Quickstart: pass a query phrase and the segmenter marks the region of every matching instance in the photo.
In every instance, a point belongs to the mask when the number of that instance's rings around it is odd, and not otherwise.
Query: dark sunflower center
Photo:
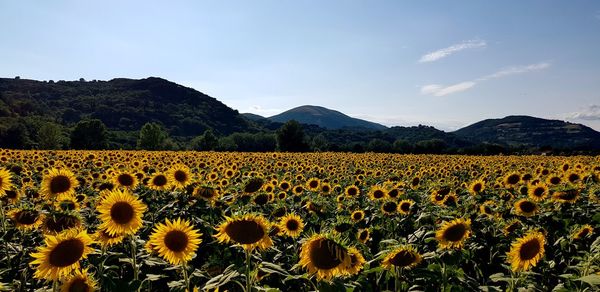
[[[446,229],[443,234],[444,239],[448,240],[449,241],[456,242],[462,240],[467,231],[465,224],[460,223],[451,226]]]
[[[15,220],[20,224],[26,225],[30,225],[36,222],[40,214],[36,211],[31,211],[25,210],[17,213],[15,217]]]
[[[518,228],[519,224],[517,223],[513,223],[507,227],[506,230],[508,233],[512,233],[513,232]]]
[[[186,172],[181,170],[178,170],[174,172],[174,177],[177,181],[182,183],[187,181],[188,176]]]
[[[581,230],[578,235],[580,236],[578,237],[583,237],[587,236],[590,232],[590,230],[586,228],[585,228]]]
[[[60,242],[53,248],[49,255],[49,262],[51,266],[56,267],[66,267],[76,263],[80,260],[83,254],[84,250],[84,245],[82,241],[74,238]]]
[[[59,175],[51,179],[50,184],[50,189],[51,193],[55,194],[62,193],[67,191],[71,188],[71,184],[70,180],[67,176],[61,175]]]
[[[18,194],[16,191],[12,190],[6,190],[5,193],[6,197],[10,199],[13,199],[17,198]]]
[[[156,186],[161,187],[166,185],[167,184],[167,180],[166,176],[162,175],[157,175],[157,176],[153,178],[153,184]]]
[[[411,252],[406,250],[402,250],[398,252],[390,259],[390,263],[396,266],[401,267],[405,267],[410,265],[416,261],[416,256]]]
[[[330,191],[330,187],[326,185],[322,186],[322,191],[325,192],[329,192]]]
[[[357,189],[355,188],[352,188],[348,189],[348,195],[351,196],[355,196],[357,193]]]
[[[388,213],[394,212],[397,208],[397,204],[393,202],[388,202],[383,205],[383,210]]]
[[[403,203],[400,205],[400,209],[405,212],[411,211],[410,210],[410,203],[405,203],[407,202]]]
[[[250,180],[249,180],[244,187],[244,192],[249,193],[253,193],[257,191],[261,188],[263,184],[263,180],[259,178],[254,178]]]
[[[319,181],[311,181],[309,185],[311,188],[317,188],[319,183],[317,182]]]
[[[332,269],[336,267],[341,264],[342,260],[347,254],[345,248],[338,244],[332,240],[328,239],[319,239],[312,242],[309,248],[309,257],[311,262],[317,269],[321,269],[325,270]]]
[[[269,199],[269,196],[265,194],[259,194],[254,198],[254,202],[259,205],[263,205],[267,203]]]
[[[399,193],[398,189],[393,189],[388,192],[388,196],[392,198],[396,198],[399,194]]]
[[[135,213],[133,208],[129,203],[125,202],[116,202],[111,208],[110,213],[112,220],[119,224],[125,224],[129,222],[133,219]]]
[[[568,178],[570,182],[575,182],[579,180],[580,179],[579,175],[575,174],[573,174],[569,175],[569,178]]]
[[[261,240],[265,234],[265,232],[260,224],[252,220],[237,220],[232,222],[231,222],[225,227],[225,231],[230,238],[234,241],[241,244],[253,244]]]
[[[517,184],[520,180],[520,176],[516,174],[512,174],[514,175],[510,175],[507,179],[507,183],[510,184]]]
[[[174,252],[181,252],[181,251],[185,250],[188,245],[188,237],[185,232],[178,230],[172,230],[167,233],[164,239],[164,243],[166,247],[170,250]]]
[[[362,213],[358,212],[353,214],[353,219],[359,221],[357,220],[361,220],[363,216]]]
[[[290,185],[287,183],[282,183],[280,186],[281,189],[285,190],[289,189]]]
[[[561,183],[560,182],[560,178],[558,177],[552,177],[550,180],[551,183],[556,185],[557,184]]]
[[[117,179],[120,185],[127,187],[132,186],[134,182],[134,180],[132,176],[128,174],[120,174]]]
[[[482,188],[482,185],[479,183],[475,184],[473,187],[473,191],[476,192],[480,192]]]
[[[367,231],[362,231],[359,235],[359,239],[362,240],[366,240],[368,238],[369,234]]]
[[[534,196],[539,197],[543,196],[544,192],[545,194],[545,189],[541,187],[537,187],[539,188],[535,188],[533,192]]]
[[[519,251],[519,255],[521,260],[530,260],[534,258],[540,252],[541,248],[540,242],[536,239],[533,239],[521,245],[521,247]]]
[[[68,288],[68,291],[71,292],[86,292],[90,291],[90,287],[85,280],[86,279],[80,278],[78,278],[71,282]]]
[[[523,212],[528,213],[535,211],[536,205],[533,203],[529,201],[524,201],[519,204],[519,207]]]
[[[375,192],[374,190],[373,197],[377,199],[383,198],[385,194],[384,193],[384,192],[380,190],[376,190]]]
[[[288,229],[290,231],[294,231],[298,230],[299,226],[299,222],[294,219],[288,219],[286,223],[286,229]]]

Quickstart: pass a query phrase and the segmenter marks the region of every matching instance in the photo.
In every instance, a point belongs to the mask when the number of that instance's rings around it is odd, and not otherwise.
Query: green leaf
[[[586,276],[576,279],[576,280],[584,282],[593,286],[598,285],[600,285],[600,275],[594,274]]]

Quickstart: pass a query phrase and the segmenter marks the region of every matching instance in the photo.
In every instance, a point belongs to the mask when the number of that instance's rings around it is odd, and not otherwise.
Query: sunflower
[[[128,190],[113,190],[108,193],[99,203],[96,208],[100,214],[99,217],[102,222],[99,227],[101,229],[112,235],[119,234],[135,234],[142,225],[143,224],[142,219],[143,214],[147,209],[146,205]]]
[[[545,248],[544,250],[545,239],[544,235],[538,231],[533,231],[516,240],[511,244],[511,248],[507,255],[507,260],[510,264],[513,271],[517,272],[529,270],[531,267],[536,265],[544,254]]]
[[[148,184],[149,188],[157,191],[161,191],[169,189],[171,185],[171,183],[168,178],[166,174],[158,173],[153,176],[152,176],[148,182]]]
[[[193,190],[193,196],[199,197],[211,203],[214,203],[219,198],[220,194],[218,189],[214,187],[210,186],[202,185],[204,186],[199,186]]]
[[[5,191],[11,189],[13,186],[11,179],[11,173],[5,169],[4,168],[0,168],[0,197],[4,195]]]
[[[266,249],[272,246],[272,241],[268,233],[270,228],[270,224],[263,216],[251,214],[241,215],[233,218],[229,217],[216,228],[218,232],[215,236],[217,240],[222,243],[228,243],[239,244],[246,250],[253,250],[257,247],[262,250]]]
[[[320,234],[314,234],[303,242],[301,248],[299,266],[307,269],[309,274],[316,274],[318,280],[329,280],[334,277],[345,274],[346,269],[351,265],[351,258],[347,248],[328,236]]]
[[[469,186],[469,192],[474,195],[479,194],[485,190],[485,181],[484,181],[480,179],[473,181]]]
[[[63,194],[69,195],[74,193],[76,188],[79,186],[79,182],[71,171],[67,169],[58,169],[54,168],[44,175],[41,184],[41,193],[48,198],[53,198],[58,195]]]
[[[61,292],[71,292],[75,291],[82,292],[91,292],[96,291],[96,287],[97,283],[96,282],[91,275],[88,274],[87,269],[78,270],[71,276],[64,281],[61,286]]]
[[[357,240],[362,243],[364,244],[369,240],[370,236],[370,232],[368,228],[366,229],[360,229],[357,234]]]
[[[522,227],[522,223],[517,219],[512,219],[512,220],[506,223],[503,229],[503,233],[508,236],[509,235],[517,230]]]
[[[168,180],[172,182],[172,185],[176,188],[182,189],[188,186],[192,181],[191,171],[190,171],[189,167],[179,164],[173,167],[167,172]]]
[[[18,229],[26,231],[34,229],[38,227],[42,224],[43,214],[39,211],[35,209],[17,209],[10,211],[7,215],[15,224]]]
[[[535,201],[543,201],[546,197],[548,195],[549,191],[548,187],[545,184],[541,183],[537,183],[539,184],[529,186],[528,191],[528,197]]]
[[[593,233],[594,229],[591,225],[587,224],[579,228],[572,234],[572,238],[575,239],[581,239],[591,235]]]
[[[392,215],[396,214],[398,208],[398,204],[394,201],[387,201],[382,204],[381,207],[382,212],[386,215]]]
[[[250,194],[256,192],[262,188],[262,186],[264,183],[263,179],[256,177],[252,178],[251,178],[244,184],[243,191],[245,193]]]
[[[105,229],[99,229],[93,234],[93,238],[95,242],[99,244],[103,248],[108,248],[116,244],[120,243],[124,240],[125,236],[121,234],[114,234],[112,235],[108,233]]]
[[[92,250],[89,246],[93,241],[85,230],[81,231],[77,230],[69,230],[55,236],[51,235],[47,235],[44,239],[45,246],[41,246],[37,248],[37,252],[31,254],[34,259],[31,264],[37,266],[34,276],[39,279],[56,280],[63,278],[68,275],[74,270],[80,268],[79,261],[85,259]]]
[[[136,176],[128,172],[120,172],[113,176],[113,184],[117,187],[122,188],[135,189],[137,186],[139,182]]]
[[[82,220],[80,217],[79,213],[72,211],[55,211],[43,217],[42,222],[42,229],[45,234],[55,235],[64,231],[71,229],[79,229],[82,225]]]
[[[370,189],[369,193],[369,197],[373,200],[379,200],[383,199],[387,197],[387,193],[385,189],[379,186],[374,186]]]
[[[443,222],[442,226],[436,232],[435,236],[439,244],[440,248],[444,249],[455,248],[457,249],[462,248],[466,239],[470,236],[471,232],[471,219],[466,219],[460,218],[448,222],[448,221]]]
[[[349,185],[351,186],[346,187],[344,191],[344,192],[347,196],[354,197],[360,195],[360,190],[357,186],[353,185]]]
[[[557,191],[552,195],[552,199],[557,202],[562,203],[573,203],[577,201],[579,197],[579,191],[575,189],[566,189],[568,190]]]
[[[357,210],[352,212],[351,217],[352,221],[357,222],[358,222],[362,221],[365,217],[365,212],[361,210]]]
[[[350,264],[341,272],[349,276],[358,274],[362,269],[366,261],[361,253],[357,248],[353,247],[349,247],[347,250],[348,254],[350,258]]]
[[[68,211],[79,210],[80,206],[77,200],[73,194],[65,195],[66,194],[62,194],[58,196],[57,197],[54,205],[56,209],[64,211]]]
[[[311,191],[316,192],[320,190],[320,183],[321,183],[319,179],[315,177],[308,179],[306,183],[306,188]]]
[[[506,188],[512,188],[514,187],[521,182],[521,176],[519,173],[515,172],[512,172],[508,174],[503,178],[503,183]]]
[[[293,238],[297,238],[303,230],[304,226],[304,223],[300,216],[293,214],[289,214],[283,217],[282,217],[279,223],[279,226],[284,234],[288,236]]]
[[[159,223],[155,227],[151,235],[149,240],[159,255],[173,265],[184,264],[192,258],[199,245],[202,241],[200,238],[202,234],[195,230],[189,221],[179,218],[173,221],[166,219],[166,224]]]
[[[539,208],[536,203],[527,199],[524,198],[519,200],[514,203],[514,209],[517,215],[528,217],[535,215],[539,209]]]
[[[491,200],[488,200],[483,203],[483,204],[479,206],[479,213],[489,218],[491,218],[495,216],[496,214],[494,210],[497,207],[495,202]]]
[[[399,202],[397,210],[400,214],[407,215],[409,214],[414,204],[414,201],[409,199],[406,199]]]
[[[4,191],[5,197],[10,202],[14,204],[16,204],[22,196],[22,191],[20,190],[15,189],[12,189]]]
[[[405,245],[397,248],[388,253],[383,259],[381,264],[383,268],[387,269],[396,268],[402,268],[409,269],[414,267],[422,261],[422,257],[413,246]]]

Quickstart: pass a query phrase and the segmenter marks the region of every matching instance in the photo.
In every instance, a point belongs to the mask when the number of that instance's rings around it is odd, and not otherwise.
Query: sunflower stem
[[[6,227],[6,223],[4,211],[4,206],[2,201],[0,199],[0,213],[2,224],[2,231],[5,232],[6,232],[7,228]]]
[[[59,290],[58,280],[53,280],[53,284],[52,289],[53,292],[58,292]]]
[[[187,265],[184,263],[182,266],[184,280],[186,287],[187,290],[185,291],[190,291],[190,283],[187,269]]]
[[[134,280],[136,280],[136,282],[139,278],[138,274],[137,257],[136,258],[137,253],[136,246],[135,237],[133,234],[130,239],[131,239],[131,253],[133,270],[134,276]]]
[[[246,250],[246,292],[251,292],[252,286],[252,280],[250,276],[251,270],[251,252],[250,250]]]

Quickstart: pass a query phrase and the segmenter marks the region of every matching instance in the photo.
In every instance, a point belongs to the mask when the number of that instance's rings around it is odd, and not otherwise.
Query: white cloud
[[[545,69],[550,67],[550,63],[546,62],[542,62],[540,63],[522,66],[514,66],[502,69],[494,73],[477,79],[477,81],[482,81],[492,79],[499,78],[511,75],[537,71]]]
[[[508,67],[491,74],[469,81],[462,82],[449,86],[445,86],[438,84],[430,84],[421,87],[420,92],[424,95],[431,95],[439,97],[459,92],[465,91],[472,88],[480,82],[504,77],[519,74],[543,70],[551,66],[551,64],[547,62],[541,62],[541,63],[519,66]]]
[[[467,90],[471,88],[477,84],[472,81],[467,81],[456,84],[444,87],[444,86],[434,84],[430,85],[423,86],[421,89],[421,93],[435,96],[439,97],[459,92]]]
[[[266,117],[267,117],[283,112],[283,110],[282,109],[272,108],[263,108],[262,106],[258,105],[253,105],[249,107],[244,111],[242,112],[247,112],[260,115]]]
[[[470,41],[465,41],[461,43],[450,46],[442,49],[427,53],[420,58],[419,63],[423,63],[436,61],[443,58],[460,51],[468,49],[483,48],[487,46],[486,42],[482,40],[468,40]]]
[[[579,111],[566,114],[564,119],[571,120],[579,120],[596,121],[596,120],[600,121],[600,105],[597,105],[593,104]]]

